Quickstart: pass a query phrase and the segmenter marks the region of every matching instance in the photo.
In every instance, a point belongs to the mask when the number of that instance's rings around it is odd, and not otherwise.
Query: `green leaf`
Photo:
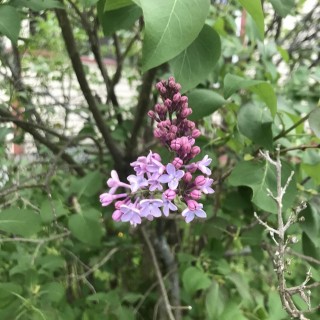
[[[250,289],[248,284],[242,276],[238,273],[232,273],[226,276],[226,278],[230,280],[236,287],[241,297],[243,302],[250,302],[253,300],[251,295],[250,293]]]
[[[206,296],[206,309],[208,316],[209,319],[219,319],[219,317],[223,311],[224,307],[224,302],[222,298],[220,293],[219,284],[215,281],[213,281],[211,286]]]
[[[190,45],[198,35],[203,27],[204,23],[209,11],[210,1],[206,0],[199,1],[197,0],[165,0],[159,1],[141,0],[141,6],[143,11],[145,24],[145,34],[142,53],[142,68],[144,72],[165,62],[175,57]]]
[[[265,39],[264,38],[264,16],[262,7],[261,2],[261,0],[238,0],[240,3],[246,10],[251,16],[255,23],[261,40]]]
[[[189,268],[185,270],[182,277],[182,281],[185,289],[190,295],[193,295],[197,290],[206,289],[211,285],[211,281],[207,275],[202,271],[195,267],[189,267]]]
[[[313,110],[310,114],[308,119],[310,127],[313,131],[315,135],[319,138],[320,138],[320,108],[316,108],[318,109]]]
[[[129,6],[133,4],[133,1],[129,0],[109,0],[101,1],[101,0],[99,1],[105,3],[103,11],[110,11],[119,9],[124,7]]]
[[[20,285],[14,283],[8,282],[4,282],[0,283],[0,309],[1,309],[11,302],[16,299],[15,293],[16,294],[20,294],[22,293],[22,289]]]
[[[64,296],[65,290],[63,285],[57,282],[53,282],[49,283],[46,283],[42,288],[41,293],[42,297],[51,302],[58,303],[61,301]]]
[[[14,208],[10,208],[0,212],[0,230],[10,233],[27,237],[32,235],[36,233],[41,230],[41,224],[40,216],[31,210]]]
[[[196,39],[188,47],[172,60],[169,62],[177,82],[179,82],[182,86],[182,92],[188,91],[189,89],[193,88],[202,81],[206,79],[208,75],[212,72],[214,67],[219,59],[221,52],[221,44],[219,35],[214,29],[205,24],[203,28]]]
[[[80,0],[81,4],[86,8],[90,7],[96,4],[99,0]],[[104,11],[104,8],[103,9]]]
[[[99,20],[102,26],[105,36],[111,35],[116,31],[123,29],[130,29],[138,18],[143,14],[141,8],[134,4],[129,6],[127,6],[111,11],[107,11],[103,12],[101,8],[103,6],[103,2],[100,1],[98,5],[98,14]]]
[[[241,308],[235,302],[231,301],[225,306],[223,312],[219,318],[219,320],[228,320],[232,319],[241,320],[248,320],[248,318],[244,317],[241,311]]]
[[[224,79],[224,95],[225,99],[229,98],[231,95],[241,89],[248,89],[258,95],[262,101],[264,101],[269,108],[271,113],[272,117],[274,117],[277,111],[277,98],[274,91],[272,86],[268,83],[264,81],[256,80],[247,80],[241,77],[229,74],[227,74]]]
[[[237,164],[230,176],[228,180],[231,186],[248,186],[253,190],[252,202],[261,209],[273,213],[277,213],[277,208],[275,202],[267,193],[267,189],[270,189],[276,196],[276,185],[277,187],[275,167],[266,162],[244,161]],[[287,189],[283,199],[283,210],[285,211],[293,205],[297,191],[295,178],[293,178]],[[282,162],[282,186],[284,186],[291,172],[291,168],[284,162]]]
[[[99,246],[100,242],[103,235],[103,231],[101,223],[96,219],[85,216],[78,214],[76,214],[69,217],[68,225],[71,232],[73,236],[83,243],[88,244],[94,246]]]
[[[7,36],[13,43],[17,43],[20,31],[20,25],[21,19],[20,15],[17,10],[13,7],[8,5],[1,5],[0,3],[0,34]]]
[[[320,216],[318,212],[311,206],[313,205],[308,204],[307,208],[304,210],[300,212],[299,216],[300,216],[304,217],[304,221],[299,222],[301,228],[306,234],[316,247],[320,248]]]
[[[320,162],[316,164],[301,163],[301,167],[303,171],[315,181],[315,183],[320,185]]]
[[[250,104],[246,104],[239,109],[238,116],[238,125],[240,133],[247,137],[255,143],[265,148],[270,150],[273,146],[273,136],[271,128],[273,120],[268,109],[257,104],[256,105]]]
[[[268,303],[269,319],[272,320],[282,320],[287,319],[287,315],[284,309],[283,309],[279,295],[280,294],[276,291],[270,291],[268,297]]]
[[[270,0],[271,3],[277,13],[278,14],[282,17],[286,17],[291,11],[294,8],[295,4],[295,0]]]
[[[40,212],[40,216],[43,223],[49,223],[64,215],[68,215],[68,210],[64,208],[62,202],[59,200],[52,200],[52,201],[45,199],[41,205]]]
[[[18,7],[26,7],[31,9],[35,11],[39,11],[48,9],[59,8],[64,8],[64,5],[58,0],[14,0],[9,3],[11,4]]]
[[[225,99],[222,96],[211,90],[203,89],[195,89],[188,94],[188,98],[189,104],[192,108],[193,112],[190,116],[190,120],[198,120],[202,118],[211,114],[221,107],[226,103]]]
[[[76,193],[80,198],[83,194],[84,195],[88,197],[91,197],[96,195],[102,187],[103,177],[102,177],[100,172],[98,171],[93,171],[88,174],[84,177],[80,179],[75,180],[72,185],[71,187],[71,191]]]

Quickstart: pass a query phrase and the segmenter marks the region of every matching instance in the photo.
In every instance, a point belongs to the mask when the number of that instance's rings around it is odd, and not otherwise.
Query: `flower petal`
[[[183,170],[178,170],[175,175],[176,180],[177,179],[181,179],[184,175],[185,174]]]
[[[178,186],[178,181],[175,179],[174,179],[168,183],[169,188],[172,190],[176,190]]]
[[[167,163],[166,170],[169,175],[175,176],[176,172],[176,170],[173,164],[169,163],[168,165]]]
[[[186,216],[185,221],[186,223],[190,223],[194,218],[194,213],[190,211],[189,211],[187,215]]]
[[[199,210],[195,210],[194,213],[197,217],[202,218],[206,218],[207,216],[205,212],[206,211],[201,210],[203,209],[197,209]]]
[[[171,181],[172,180],[172,176],[165,174],[164,174],[158,178],[158,181],[162,183],[167,183]]]

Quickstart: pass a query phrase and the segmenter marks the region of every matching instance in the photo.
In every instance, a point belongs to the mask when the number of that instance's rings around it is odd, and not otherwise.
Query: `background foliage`
[[[289,318],[281,305],[271,259],[265,249],[274,246],[270,236],[254,217],[254,211],[271,225],[276,225],[275,203],[266,190],[276,190],[275,170],[259,156],[258,149],[269,150],[273,155],[276,144],[281,146],[283,184],[292,170],[296,173],[283,199],[286,215],[304,200],[308,207],[300,213],[302,218],[287,232],[298,240],[288,251],[287,282],[293,286],[302,284],[309,268],[313,274],[310,283],[319,281],[320,247],[320,156],[319,61],[320,57],[319,30],[320,5],[316,1],[294,0],[247,1],[167,0],[70,0],[62,2],[55,0],[1,0],[0,5],[0,175],[0,319],[166,319],[166,313],[148,248],[140,229],[112,222],[110,209],[100,207],[98,196],[105,188],[105,182],[114,167],[124,179],[130,171],[129,163],[152,148],[166,158],[165,151],[152,139],[152,124],[145,115],[157,100],[155,82],[173,75],[180,82],[193,110],[192,118],[202,130],[200,157],[207,154],[212,158],[216,193],[205,200],[208,220],[187,225],[178,217],[145,225],[155,251],[169,296],[176,319],[259,319],[280,320]],[[124,81],[132,94],[126,99],[121,98],[119,87]],[[315,307],[320,297],[319,287],[311,291],[311,305]],[[20,156],[12,152],[13,145],[26,147]],[[307,305],[298,295],[295,301],[302,310],[307,310]],[[310,319],[319,319],[319,311],[309,314]],[[93,68],[84,63],[86,58],[95,63]]]

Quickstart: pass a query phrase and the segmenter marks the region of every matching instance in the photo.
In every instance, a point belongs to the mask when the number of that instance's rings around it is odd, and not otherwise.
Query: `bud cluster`
[[[143,218],[152,220],[163,215],[168,216],[170,212],[180,211],[187,224],[196,217],[201,218],[206,218],[206,214],[203,209],[203,205],[199,201],[203,194],[210,194],[215,192],[211,187],[213,181],[210,177],[211,171],[208,167],[212,160],[206,155],[201,161],[191,162],[193,158],[201,152],[200,148],[195,145],[195,139],[200,136],[200,131],[196,128],[195,123],[187,119],[193,110],[188,106],[188,97],[180,95],[181,85],[175,82],[174,78],[170,77],[168,81],[160,81],[156,86],[162,100],[162,104],[156,104],[153,111],[147,113],[157,123],[153,135],[160,140],[173,154],[172,162],[164,165],[159,154],[150,151],[148,155],[139,157],[131,165],[135,173],[127,177],[128,183],[121,182],[116,171],[112,169],[111,178],[106,182],[110,188],[109,192],[100,195],[101,206],[107,206],[114,202],[115,210],[112,216],[115,221],[129,222],[133,225],[141,224]],[[125,193],[115,194],[118,188],[126,189]]]

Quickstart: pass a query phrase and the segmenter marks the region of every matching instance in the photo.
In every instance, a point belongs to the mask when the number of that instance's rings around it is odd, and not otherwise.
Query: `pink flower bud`
[[[172,100],[168,99],[167,98],[164,102],[164,105],[168,108],[170,108],[172,104]]]
[[[199,206],[199,204],[194,200],[188,200],[187,203],[188,208],[192,211],[196,210]]]
[[[181,89],[181,85],[178,83],[176,83],[175,88],[176,91],[180,91]]]
[[[195,128],[192,132],[192,138],[196,138],[200,136],[201,134],[200,130],[196,129]]]
[[[156,85],[156,88],[160,91],[161,88],[164,87],[162,83],[160,82],[159,81]]]
[[[192,130],[195,129],[195,123],[193,121],[189,121],[189,119],[187,123],[188,128]]]
[[[196,199],[194,200],[199,200],[201,197],[201,191],[197,190],[193,190],[190,194],[191,198]]]
[[[173,96],[173,100],[175,103],[179,102],[181,98],[181,94],[179,92],[177,93]]]
[[[184,176],[183,175],[183,180],[187,183],[189,183],[192,179],[192,174],[190,172],[186,172]]]
[[[112,219],[115,221],[119,221],[121,220],[121,216],[124,214],[119,210],[115,210],[112,215]]]
[[[182,167],[183,163],[183,162],[180,158],[176,157],[172,162],[172,163],[175,167],[176,169],[180,169]]]
[[[157,129],[154,129],[154,137],[159,138],[162,136],[162,132],[159,128],[155,128]]]
[[[181,99],[181,103],[187,103],[188,101],[188,97],[186,96],[182,96]]]
[[[195,163],[191,163],[193,164],[188,165],[188,170],[190,173],[194,173],[197,169],[198,168],[196,164]]]
[[[156,104],[154,108],[154,109],[156,113],[161,113],[162,109],[162,106],[160,104]]]
[[[171,200],[175,199],[176,195],[176,192],[173,190],[169,189],[164,192],[164,196],[166,199],[171,201]]]
[[[196,146],[193,146],[191,150],[191,154],[193,158],[194,157],[200,153],[201,151],[200,147]]]
[[[181,143],[179,138],[177,139],[176,139],[172,141],[171,142],[170,146],[172,150],[177,151],[181,148]]]
[[[161,94],[165,94],[167,90],[165,89],[167,88],[164,87],[160,88],[160,92]]]
[[[177,126],[173,125],[171,125],[170,130],[170,132],[175,133],[177,133],[178,129]]]
[[[205,184],[207,179],[202,175],[196,177],[194,182],[196,187],[201,187]]]
[[[155,119],[156,117],[155,112],[151,110],[149,112],[148,110],[148,115],[151,119]]]

